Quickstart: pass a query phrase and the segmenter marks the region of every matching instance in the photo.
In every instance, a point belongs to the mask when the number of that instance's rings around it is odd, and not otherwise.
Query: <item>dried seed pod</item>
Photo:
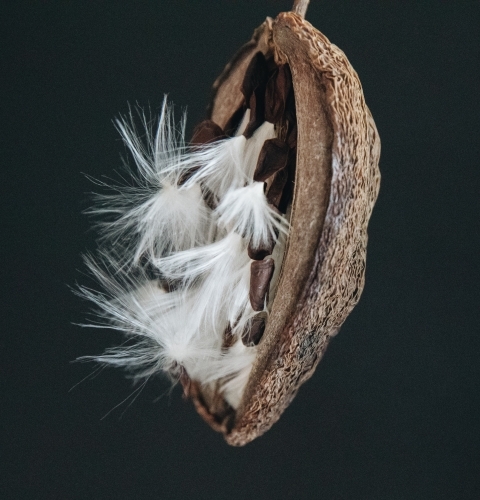
[[[148,145],[144,147],[133,126],[122,120],[117,125],[138,166],[138,187],[129,186],[104,200],[98,211],[116,214],[119,218],[106,226],[101,254],[106,271],[90,260],[90,267],[107,291],[97,294],[86,288],[82,293],[100,308],[102,317],[133,338],[134,343],[110,349],[96,361],[125,367],[137,377],[148,377],[163,371],[183,385],[185,397],[191,398],[199,414],[232,445],[244,445],[269,429],[291,402],[302,383],[311,376],[328,343],[357,302],[363,289],[368,221],[378,193],[380,144],[375,125],[363,97],[360,81],[343,53],[303,18],[308,0],[295,0],[294,12],[280,13],[274,20],[267,18],[216,81],[208,116],[195,130],[191,144],[185,144],[184,127],[177,128],[165,102],[155,139],[147,126]]]
[[[207,420],[224,423],[221,428],[229,445],[244,445],[268,430],[291,402],[302,383],[311,377],[327,346],[329,339],[336,334],[359,299],[364,283],[368,220],[378,193],[380,177],[378,166],[380,151],[380,140],[373,120],[365,103],[359,79],[343,52],[296,12],[280,13],[274,20],[269,18],[256,30],[251,41],[241,49],[214,84],[214,95],[208,117],[223,128],[228,124],[232,116],[244,104],[241,86],[251,60],[259,51],[279,68],[288,65],[293,83],[296,123],[276,123],[277,130],[296,129],[295,141],[297,149],[293,196],[290,200],[290,230],[275,292],[254,363],[240,403],[235,412],[223,415],[213,412],[209,404],[212,395],[197,393],[195,403]],[[305,3],[298,2],[301,10]]]

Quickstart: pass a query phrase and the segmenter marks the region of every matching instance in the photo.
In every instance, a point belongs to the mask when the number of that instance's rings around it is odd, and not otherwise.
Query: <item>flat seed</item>
[[[195,145],[199,145],[208,143],[225,138],[226,138],[225,134],[221,127],[211,120],[204,120],[195,127],[192,138],[191,143]]]
[[[287,99],[292,88],[292,84],[291,73],[288,65],[281,65],[273,74],[268,81],[266,86],[265,111],[265,120],[276,124],[282,120],[287,104]]]
[[[263,53],[259,51],[252,58],[248,66],[242,83],[241,90],[245,98],[245,102],[249,103],[251,97],[255,90],[260,87],[265,89],[269,76],[268,65]]]
[[[265,260],[252,262],[250,276],[250,291],[249,296],[251,305],[254,311],[262,311],[264,308],[265,299],[268,292],[270,283],[274,270],[274,260],[270,258]]]
[[[255,316],[252,321],[251,328],[247,331],[246,331],[242,337],[242,341],[244,345],[249,346],[258,344],[262,337],[265,329],[265,319],[260,316]]]
[[[250,258],[254,260],[261,261],[267,256],[272,254],[275,243],[274,239],[270,239],[267,245],[263,245],[258,247],[253,247],[250,241],[248,248],[248,254]]]
[[[255,181],[263,182],[278,171],[286,167],[289,156],[289,146],[284,142],[277,138],[273,138],[265,141],[260,152],[254,176]]]
[[[241,90],[245,98],[245,102],[250,109],[250,120],[243,135],[248,139],[252,136],[255,131],[265,120],[265,97],[266,87],[269,76],[269,71],[268,64],[262,52],[257,52],[250,62],[245,74],[244,79],[242,83]]]
[[[232,115],[224,127],[224,131],[227,137],[233,136],[236,132],[239,127],[242,120],[244,116],[247,106],[243,105],[237,109]]]
[[[277,172],[271,185],[266,195],[268,201],[272,206],[279,207],[282,199],[284,189],[288,180],[289,174],[287,169],[284,169]]]
[[[204,120],[195,127],[191,141],[192,146],[201,145],[223,139],[227,137],[221,127],[211,120]],[[178,183],[179,185],[183,185],[198,169],[198,167],[194,167],[183,173],[180,177]]]
[[[248,140],[258,128],[262,125],[265,120],[264,116],[265,112],[265,87],[263,86],[261,87],[257,87],[252,94],[249,101],[250,115],[250,119],[243,134]]]

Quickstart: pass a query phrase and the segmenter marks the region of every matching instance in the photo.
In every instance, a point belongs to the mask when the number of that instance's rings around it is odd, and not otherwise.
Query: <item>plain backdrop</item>
[[[231,448],[197,416],[192,406],[162,378],[149,382],[131,405],[132,385],[120,371],[106,370],[76,385],[91,373],[95,366],[71,362],[81,355],[98,354],[121,339],[108,330],[86,330],[74,325],[83,321],[90,307],[68,289],[88,282],[80,254],[94,250],[96,234],[83,211],[90,205],[93,186],[86,176],[111,176],[126,152],[111,121],[137,103],[157,113],[166,92],[179,110],[188,106],[188,131],[203,118],[214,78],[265,17],[290,8],[290,1],[111,1],[4,1],[0,7],[1,97],[2,279],[0,497],[4,499],[367,499],[480,499],[479,357],[480,351],[479,187],[480,1],[313,0],[306,18],[345,51],[360,77],[382,140],[380,196],[370,224],[366,285],[361,301],[329,347],[313,378],[303,386],[295,401],[269,433],[243,448]]]

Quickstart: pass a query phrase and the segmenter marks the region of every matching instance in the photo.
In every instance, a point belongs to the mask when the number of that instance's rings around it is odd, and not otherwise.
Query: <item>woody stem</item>
[[[293,3],[292,11],[304,18],[309,4],[310,0],[294,0],[294,5]]]

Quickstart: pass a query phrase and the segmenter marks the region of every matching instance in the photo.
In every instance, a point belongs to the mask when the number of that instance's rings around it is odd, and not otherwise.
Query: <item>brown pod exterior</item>
[[[292,75],[298,127],[295,184],[291,209],[290,230],[277,289],[263,335],[257,347],[257,356],[241,402],[235,414],[225,414],[222,425],[211,426],[223,432],[229,444],[239,446],[246,444],[265,432],[276,422],[295,396],[301,384],[311,377],[327,346],[329,339],[336,334],[359,299],[364,283],[368,220],[378,194],[380,179],[379,169],[380,141],[373,119],[365,103],[360,81],[343,52],[300,16],[292,12],[280,13],[275,20],[269,18],[256,30],[251,41],[241,49],[214,84],[214,96],[208,117],[224,129],[232,115],[242,104],[241,82],[250,60],[259,49],[267,56],[273,56],[277,65],[288,64]],[[207,422],[215,412],[215,423],[223,419],[212,406],[212,395],[202,394],[194,398],[197,409],[208,415]]]

